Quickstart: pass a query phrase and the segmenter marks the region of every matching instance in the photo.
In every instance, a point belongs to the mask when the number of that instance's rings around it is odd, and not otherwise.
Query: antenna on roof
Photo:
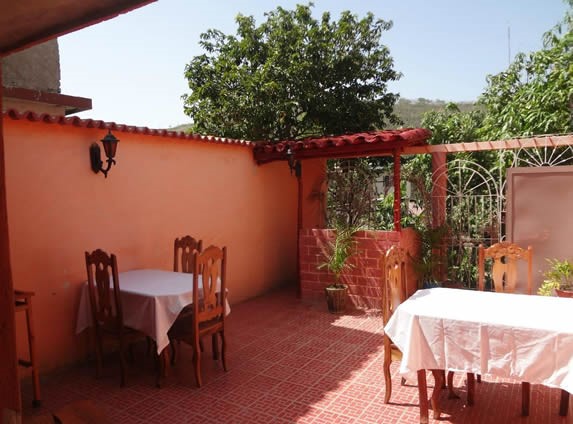
[[[507,33],[507,39],[508,57],[508,66],[511,65],[511,45],[510,43],[511,39],[510,26],[508,22]]]

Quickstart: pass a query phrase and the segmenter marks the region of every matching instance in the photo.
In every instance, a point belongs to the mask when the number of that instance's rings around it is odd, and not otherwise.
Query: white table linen
[[[124,325],[140,331],[154,339],[157,345],[158,354],[169,345],[168,331],[184,307],[193,303],[193,275],[191,274],[160,270],[145,269],[123,272],[118,275],[120,286]],[[76,327],[76,334],[80,333],[92,325],[91,307],[89,299],[88,284],[83,285],[81,294]],[[230,314],[230,305],[226,302],[226,314]],[[199,281],[199,286],[202,287],[201,275]]]
[[[557,387],[573,393],[573,299],[440,288],[419,291],[398,307],[385,327],[385,332],[403,353],[400,369],[401,375],[410,375],[420,369],[440,369],[489,375]]]

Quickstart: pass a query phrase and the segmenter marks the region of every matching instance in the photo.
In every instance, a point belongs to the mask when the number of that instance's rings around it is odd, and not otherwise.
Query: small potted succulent
[[[328,285],[325,289],[326,298],[329,312],[334,313],[344,313],[346,308],[346,302],[348,286],[341,282],[341,276],[344,271],[353,267],[353,265],[347,261],[351,255],[352,257],[354,244],[353,235],[360,228],[349,226],[336,225],[336,234],[334,239],[328,244],[326,252],[324,254],[324,261],[318,265],[318,269],[325,269],[334,275],[335,279],[334,284]]]
[[[539,296],[540,295],[550,296],[555,294],[560,297],[573,297],[573,262],[566,259],[561,261],[557,259],[546,259],[550,265],[550,268],[543,274],[545,279],[538,291]]]

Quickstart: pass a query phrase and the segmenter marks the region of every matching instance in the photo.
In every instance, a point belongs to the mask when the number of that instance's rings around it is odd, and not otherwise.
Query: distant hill
[[[399,99],[395,106],[394,111],[399,118],[405,123],[401,126],[415,128],[420,127],[424,113],[431,111],[439,111],[444,109],[449,102],[441,100],[431,100],[420,98],[416,100],[404,99]],[[468,112],[477,108],[473,102],[455,102],[462,112]]]
[[[190,129],[192,125],[193,124],[182,124],[177,126],[169,128],[168,130],[173,131],[179,131],[188,132]]]
[[[448,102],[441,100],[431,100],[420,98],[416,100],[406,99],[399,99],[395,106],[394,110],[397,116],[403,121],[403,125],[400,126],[413,128],[420,127],[424,113],[431,111],[439,111],[444,109]],[[461,111],[467,112],[477,108],[473,102],[456,102]],[[168,129],[172,131],[189,131],[191,124],[182,124]]]

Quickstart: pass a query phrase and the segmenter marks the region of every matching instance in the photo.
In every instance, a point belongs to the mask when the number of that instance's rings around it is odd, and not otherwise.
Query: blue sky
[[[290,9],[302,1],[246,0],[161,0],[119,17],[59,38],[62,93],[93,98],[93,109],[79,116],[153,128],[166,128],[191,121],[183,112],[181,97],[188,89],[183,74],[185,65],[193,57],[202,53],[198,43],[200,34],[210,28],[219,29],[226,33],[235,33],[235,18],[238,13],[255,16],[258,22],[263,22],[265,12],[280,6]],[[370,10],[378,18],[394,21],[394,27],[383,35],[383,43],[388,46],[395,62],[395,69],[403,73],[402,79],[389,87],[405,98],[424,98],[450,100],[475,100],[484,89],[486,75],[503,71],[508,65],[507,26],[511,29],[511,54],[540,49],[542,34],[559,22],[567,7],[562,0],[378,0],[366,1],[314,0],[314,11],[317,18],[324,11],[330,11],[333,18],[337,18],[342,10],[349,10],[361,17]]]

